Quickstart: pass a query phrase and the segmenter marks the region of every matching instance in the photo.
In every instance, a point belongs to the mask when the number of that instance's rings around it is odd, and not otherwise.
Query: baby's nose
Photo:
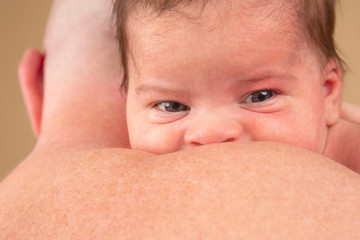
[[[243,127],[240,122],[235,119],[231,119],[231,117],[219,116],[211,117],[207,117],[203,116],[201,120],[198,120],[188,128],[185,134],[184,141],[188,144],[195,146],[209,144],[226,142],[230,142],[239,141],[244,133]]]

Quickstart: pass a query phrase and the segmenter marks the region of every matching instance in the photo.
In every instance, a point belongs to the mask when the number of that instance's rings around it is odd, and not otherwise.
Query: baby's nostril
[[[202,146],[203,144],[197,142],[193,142],[192,144],[191,142],[191,145],[196,146]]]
[[[233,142],[237,139],[234,138],[230,138],[224,141],[222,142]]]

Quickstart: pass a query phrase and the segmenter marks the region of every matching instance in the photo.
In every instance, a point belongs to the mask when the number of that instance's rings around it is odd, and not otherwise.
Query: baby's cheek
[[[131,147],[133,149],[144,151],[156,154],[162,154],[174,152],[180,150],[182,141],[181,134],[177,131],[170,128],[159,125],[153,125],[155,126],[150,126],[142,128],[138,128],[133,131],[129,131]]]
[[[313,121],[313,118],[309,117],[299,116],[294,115],[290,116],[289,115],[285,116],[276,116],[273,118],[263,119],[259,118],[251,123],[252,127],[250,131],[252,131],[251,135],[254,141],[271,141],[284,143],[307,149],[313,151],[321,153],[324,142],[324,131],[326,131],[326,126],[321,122],[317,121]]]

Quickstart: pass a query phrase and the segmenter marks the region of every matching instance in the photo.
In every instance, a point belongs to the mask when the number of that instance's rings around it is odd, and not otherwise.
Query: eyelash
[[[167,112],[175,113],[178,112],[182,112],[189,111],[191,108],[186,105],[176,101],[161,101],[163,102],[159,102],[155,104],[154,104],[153,108],[156,108],[160,110],[160,111]],[[166,110],[167,107],[172,104],[176,104],[174,105],[180,107],[180,110],[170,111]],[[162,109],[161,105],[164,105]]]
[[[280,93],[277,91],[270,89],[263,89],[265,90],[261,90],[253,92],[246,97],[242,103],[257,103],[261,103],[273,98]],[[253,94],[257,94],[259,93],[263,93],[261,94],[270,93],[271,93],[271,96],[267,98],[263,95],[264,97],[264,99],[259,101],[252,102],[253,99],[251,98],[255,95]]]
[[[242,103],[246,104],[251,103],[261,103],[273,98],[278,94],[279,94],[277,91],[269,89],[265,89],[263,90],[255,91],[248,95]],[[159,109],[161,111],[170,113],[174,113],[185,112],[191,110],[191,108],[186,105],[176,101],[161,101],[163,102],[158,102],[153,105],[153,108]],[[259,101],[252,102],[255,93],[256,94],[260,94],[258,93],[263,94],[264,99]],[[170,111],[165,108],[171,108],[171,104],[175,105],[175,107],[180,108],[180,110]],[[272,93],[270,94],[272,95],[267,98],[266,99],[265,93]]]

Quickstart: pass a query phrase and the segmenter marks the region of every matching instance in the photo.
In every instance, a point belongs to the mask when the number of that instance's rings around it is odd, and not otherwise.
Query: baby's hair
[[[340,64],[341,68],[343,66],[343,62],[336,49],[335,42],[333,37],[335,26],[335,8],[337,0],[282,0],[296,12],[296,21],[300,29],[300,33],[315,53],[319,56],[320,62],[322,67],[326,65],[327,60],[331,58]],[[124,73],[123,80],[121,85],[122,89],[126,91],[128,86],[128,52],[129,46],[127,29],[128,31],[127,21],[130,14],[135,8],[136,6],[140,6],[159,15],[164,11],[172,9],[180,4],[186,4],[194,2],[198,2],[202,4],[203,8],[210,0],[114,0],[114,11],[116,18],[116,25]],[[272,0],[255,0],[258,2],[270,3],[268,2]]]
[[[331,58],[338,62],[341,68],[345,65],[343,61],[338,53],[334,38],[335,25],[336,21],[335,11],[337,0],[293,0],[295,9],[297,13],[297,20],[300,27],[301,32],[305,34],[305,38],[306,42],[310,44],[313,48],[313,49],[320,58],[323,67],[330,58]]]

